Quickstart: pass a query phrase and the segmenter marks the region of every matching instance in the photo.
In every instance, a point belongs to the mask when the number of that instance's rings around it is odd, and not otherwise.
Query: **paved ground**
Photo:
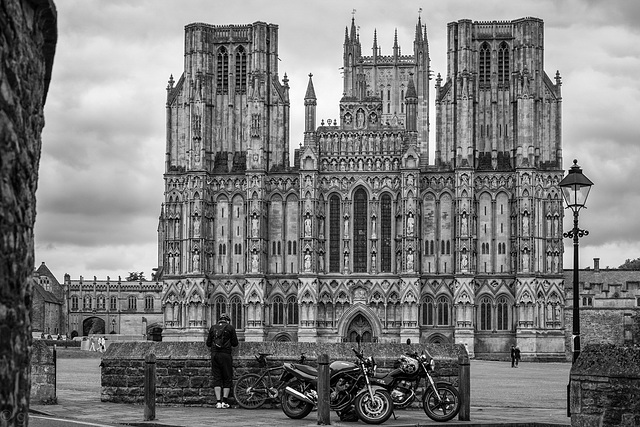
[[[218,410],[213,408],[193,407],[177,407],[157,406],[156,411],[156,421],[143,423],[143,407],[139,405],[105,403],[100,401],[100,358],[67,358],[61,353],[58,363],[58,406],[31,405],[31,410],[61,418],[68,418],[86,421],[101,425],[124,424],[128,425],[199,426],[221,425],[228,426],[270,426],[274,425],[293,426],[317,426],[316,412],[302,420],[292,420],[286,417],[280,409],[245,410],[241,409]],[[518,368],[511,368],[509,362],[471,361],[471,422],[452,420],[444,425],[483,425],[521,425],[534,423],[556,425],[570,425],[570,418],[566,417],[566,389],[569,378],[570,363],[524,363]],[[391,419],[384,424],[391,426],[411,425],[437,425],[420,410],[405,410],[397,412],[398,420]],[[364,423],[340,423],[332,412],[332,424],[338,426]]]

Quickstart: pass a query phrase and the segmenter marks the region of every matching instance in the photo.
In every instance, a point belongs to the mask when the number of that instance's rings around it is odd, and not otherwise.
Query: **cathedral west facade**
[[[354,19],[344,33],[343,96],[339,103],[339,120],[317,121],[313,76],[309,77],[304,103],[293,107],[305,109],[304,142],[289,161],[290,98],[287,76],[278,75],[278,26],[264,23],[222,26],[195,23],[185,26],[184,72],[176,82],[171,77],[167,90],[165,197],[159,223],[159,277],[163,283],[164,340],[200,340],[221,312],[229,313],[241,339],[248,341],[294,341],[335,342],[344,340],[446,342],[465,343],[471,355],[505,354],[513,343],[528,357],[564,357],[564,302],[562,256],[562,197],[557,183],[563,178],[561,132],[561,81],[557,73],[552,80],[544,71],[544,24],[539,18],[497,22],[458,21],[448,24],[447,73],[435,79],[435,98],[430,98],[430,59],[426,28],[418,18],[411,53],[403,53],[395,37],[391,55],[382,55],[375,32],[369,55],[364,55]],[[429,160],[429,109],[435,107],[435,157]]]

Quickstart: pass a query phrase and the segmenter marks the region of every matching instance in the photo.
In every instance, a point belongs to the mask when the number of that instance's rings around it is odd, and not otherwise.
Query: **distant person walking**
[[[521,358],[521,355],[520,350],[518,346],[516,346],[515,349],[515,367],[518,367],[519,362]]]
[[[233,372],[231,348],[238,346],[238,341],[235,328],[230,323],[230,318],[228,314],[224,313],[219,316],[218,323],[214,325],[210,328],[206,344],[211,350],[212,371],[214,390],[217,402],[216,408],[222,409],[229,408],[228,399],[229,393],[232,386]]]
[[[96,351],[95,343],[95,339],[92,335],[92,337],[90,337],[90,344],[89,351]]]
[[[511,366],[513,369],[516,365],[516,348],[513,344],[511,347],[510,353],[511,361]]]

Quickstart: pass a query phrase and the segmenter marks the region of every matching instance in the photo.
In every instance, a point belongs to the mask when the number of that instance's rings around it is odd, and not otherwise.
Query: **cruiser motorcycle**
[[[350,411],[354,408],[359,419],[369,424],[380,424],[386,421],[391,415],[394,409],[391,395],[381,386],[372,384],[370,380],[373,376],[377,366],[373,357],[364,357],[361,351],[353,349],[356,356],[356,362],[336,361],[331,363],[329,367],[330,375],[330,408],[337,412],[339,416]],[[317,369],[310,366],[290,363],[285,363],[281,380],[286,383],[281,399],[282,410],[289,418],[298,419],[306,417],[312,410],[318,399],[317,388],[318,374]]]
[[[435,382],[431,375],[435,369],[435,362],[430,355],[423,352],[419,355],[416,351],[404,353],[397,361],[397,368],[387,373],[376,374],[371,379],[371,383],[385,388],[390,394],[393,400],[395,408],[404,409],[417,399],[416,392],[423,377],[425,381],[425,388],[422,401],[424,410],[427,416],[435,421],[444,422],[453,419],[458,413],[460,409],[460,400],[458,390],[448,382]],[[408,339],[406,344],[412,343]]]

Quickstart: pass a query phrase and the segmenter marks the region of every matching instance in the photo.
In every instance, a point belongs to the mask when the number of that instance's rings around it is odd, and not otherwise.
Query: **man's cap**
[[[231,320],[229,315],[225,313],[223,313],[219,316],[219,320],[224,320],[228,322]]]

